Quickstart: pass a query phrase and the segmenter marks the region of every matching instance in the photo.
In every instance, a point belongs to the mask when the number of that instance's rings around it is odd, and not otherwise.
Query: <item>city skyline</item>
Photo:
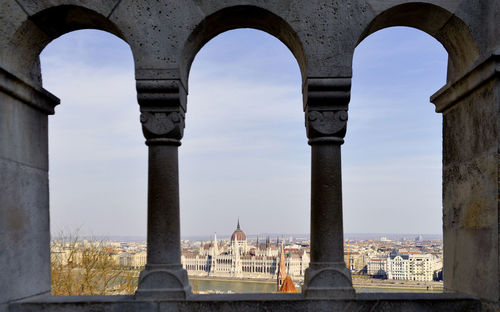
[[[208,43],[197,55],[191,71],[185,134],[179,155],[180,165],[181,236],[190,236],[199,233],[231,233],[236,215],[244,219],[247,233],[278,231],[309,232],[309,179],[310,151],[307,145],[303,118],[300,73],[295,60],[288,49],[276,39],[260,31],[237,30],[222,34]],[[423,234],[441,232],[441,118],[427,99],[446,82],[446,53],[438,42],[422,32],[405,28],[395,28],[378,32],[364,40],[356,49],[347,136],[343,149],[344,232],[408,232]],[[96,31],[80,31],[63,36],[49,45],[42,53],[41,62],[45,88],[62,98],[62,103],[50,119],[51,231],[56,234],[60,230],[81,228],[89,233],[107,235],[146,235],[147,153],[140,127],[133,75],[133,59],[127,44],[111,35]],[[88,128],[89,119],[95,127]]]
[[[310,256],[310,240],[303,237],[278,240],[274,240],[268,236],[264,239],[257,240],[244,232],[238,225],[230,237],[213,236],[209,238],[186,240],[181,241],[181,263],[187,272],[195,293],[273,292],[280,290],[284,277],[290,278],[299,288],[303,285],[305,269],[309,266]],[[394,291],[395,283],[390,280],[398,280],[399,291],[439,292],[443,289],[442,272],[443,240],[426,239],[420,235],[412,239],[403,239],[392,240],[384,236],[372,240],[356,239],[344,242],[344,261],[353,278],[353,285],[357,292],[371,291],[365,287],[376,288],[378,292]],[[84,267],[82,262],[74,262],[70,259],[82,259],[85,250],[89,251],[97,249],[105,250],[107,257],[115,267],[133,273],[137,276],[147,263],[147,241],[134,241],[123,239],[112,240],[71,238],[67,239],[52,240],[51,253],[54,265],[59,268],[70,264]],[[274,283],[275,288],[245,287],[235,284],[239,281],[253,281]],[[133,293],[126,282],[120,289]],[[113,288],[106,291],[110,294],[117,294]]]

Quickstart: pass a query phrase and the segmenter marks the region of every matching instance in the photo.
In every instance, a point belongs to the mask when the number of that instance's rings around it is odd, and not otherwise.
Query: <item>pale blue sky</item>
[[[198,54],[191,69],[185,135],[180,150],[181,230],[183,236],[231,233],[239,216],[243,230],[249,233],[309,233],[310,151],[305,134],[300,75],[297,63],[288,49],[277,39],[261,31],[242,29],[224,33],[211,40]],[[441,116],[435,113],[428,97],[445,83],[447,53],[438,42],[424,33],[410,28],[392,28],[374,33],[356,48],[352,93],[346,142],[343,147],[344,232],[441,233]],[[52,42],[41,54],[44,87],[62,99],[50,121],[51,232],[69,231],[81,226],[83,232],[98,235],[146,235],[147,151],[140,127],[134,80],[132,55],[126,43],[107,33],[89,30],[70,33]]]

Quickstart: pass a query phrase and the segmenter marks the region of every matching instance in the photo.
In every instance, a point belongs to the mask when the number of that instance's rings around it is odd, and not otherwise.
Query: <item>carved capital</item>
[[[304,86],[304,110],[306,114],[306,118],[305,122],[309,144],[313,144],[331,142],[341,144],[346,133],[348,115],[347,111],[350,98],[351,79],[348,77],[334,77],[332,78],[308,78]]]
[[[333,141],[343,143],[343,137],[345,136],[347,124],[348,116],[347,110],[306,110],[306,124],[307,134],[310,143],[329,141]]]
[[[186,109],[187,93],[180,80],[172,79],[168,80],[136,80],[136,85],[138,101],[141,107],[156,108],[160,111],[172,109],[176,110],[180,107],[185,113]]]
[[[179,79],[137,79],[136,84],[138,101],[141,108],[141,115],[140,120],[142,124],[143,133],[147,140],[146,145],[171,144],[179,145],[182,138],[185,125],[184,121],[184,117],[186,110],[186,102],[187,94],[184,87]]]
[[[156,143],[161,144],[180,144],[180,140],[182,139],[185,125],[184,122],[184,114],[177,112],[143,112],[140,117],[144,136],[146,137],[148,144]]]

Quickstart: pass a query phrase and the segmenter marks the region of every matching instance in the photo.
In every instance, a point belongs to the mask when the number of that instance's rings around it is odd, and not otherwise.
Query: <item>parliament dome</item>
[[[241,230],[239,222],[239,219],[238,221],[236,230],[233,233],[231,237],[231,241],[237,240],[238,241],[246,241],[246,237],[245,233]]]

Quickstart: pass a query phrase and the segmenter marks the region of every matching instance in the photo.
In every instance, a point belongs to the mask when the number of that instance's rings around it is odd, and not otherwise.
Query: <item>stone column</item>
[[[186,93],[179,80],[137,80],[138,101],[141,106],[141,115],[140,119],[143,131],[149,151],[148,189],[147,263],[144,270],[140,273],[138,289],[136,293],[136,299],[185,299],[191,292],[186,271],[182,268],[181,259],[180,236],[178,160],[178,149],[183,135]]]
[[[54,107],[59,103],[59,99],[45,90],[40,86],[24,80],[10,72],[0,66],[0,251],[0,311],[7,311],[10,302],[43,295],[50,295],[51,288],[50,251],[49,183],[48,130],[48,115],[54,114]]]
[[[500,52],[494,50],[491,55],[480,60],[469,71],[448,84],[431,97],[431,101],[436,105],[436,111],[443,114],[443,242],[444,287],[445,291],[463,293],[492,301],[500,301],[500,220],[499,216],[500,164]]]
[[[346,132],[348,103],[350,99],[351,78],[308,78],[304,93],[304,108],[306,115],[306,127],[312,154],[311,161],[311,261],[305,273],[305,281],[303,289],[304,295],[309,298],[327,299],[347,299],[355,296],[350,273],[345,264],[343,254],[343,228],[342,205],[341,164],[341,147]]]

